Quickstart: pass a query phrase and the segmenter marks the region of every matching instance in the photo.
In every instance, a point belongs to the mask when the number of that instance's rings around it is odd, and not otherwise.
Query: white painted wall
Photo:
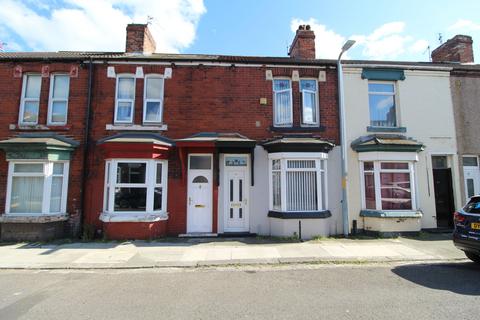
[[[249,199],[249,214],[250,232],[262,235],[282,236],[287,237],[293,236],[294,231],[298,233],[298,220],[293,220],[268,218],[269,205],[268,160],[268,154],[262,146],[257,146],[254,151],[254,187],[250,186]],[[341,199],[341,194],[340,147],[334,147],[328,154],[327,168],[328,208],[332,212],[332,217],[325,219],[302,219],[302,233],[305,239],[315,236],[325,236],[338,234],[342,234]],[[219,156],[220,164],[220,181],[218,199],[218,232],[223,233],[224,214],[223,216],[224,204],[223,182],[224,180],[223,154]]]
[[[407,128],[405,135],[423,143],[426,147],[424,151],[419,153],[419,160],[416,166],[416,170],[418,194],[418,207],[423,213],[421,224],[422,228],[436,228],[435,204],[431,155],[436,154],[450,155],[455,203],[457,207],[462,203],[460,194],[457,149],[450,86],[449,73],[442,71],[433,71],[405,70],[405,80],[397,82],[397,117],[398,125]],[[362,69],[345,66],[344,72],[345,97],[348,158],[348,184],[349,214],[350,226],[353,219],[357,219],[359,228],[363,228],[362,221],[359,217],[361,207],[360,170],[358,158],[358,154],[350,148],[351,142],[361,136],[372,134],[366,130],[369,123],[368,80],[361,79]]]

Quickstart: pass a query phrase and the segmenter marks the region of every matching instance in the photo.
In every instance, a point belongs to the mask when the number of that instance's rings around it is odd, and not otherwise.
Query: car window
[[[463,209],[466,213],[475,213],[480,214],[480,198],[472,198]]]

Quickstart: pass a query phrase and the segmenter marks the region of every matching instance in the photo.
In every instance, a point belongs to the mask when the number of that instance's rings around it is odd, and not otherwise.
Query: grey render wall
[[[454,113],[460,169],[460,186],[462,198],[465,199],[465,191],[463,171],[463,162],[462,155],[480,155],[480,72],[476,75],[452,75],[450,79],[451,83],[452,98]]]

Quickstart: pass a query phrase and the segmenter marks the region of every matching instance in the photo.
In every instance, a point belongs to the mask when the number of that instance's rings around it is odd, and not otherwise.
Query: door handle
[[[247,199],[245,197],[244,202],[244,204],[247,205],[248,203]]]
[[[188,204],[191,205],[192,204],[192,200],[190,196],[188,199]]]

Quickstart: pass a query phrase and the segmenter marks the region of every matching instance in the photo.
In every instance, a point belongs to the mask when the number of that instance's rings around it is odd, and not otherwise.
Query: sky
[[[458,33],[472,36],[474,41],[474,51],[480,59],[480,0],[415,0],[382,1],[373,0],[170,0],[0,0],[0,48],[5,51],[51,51],[70,50],[93,51],[123,51],[125,44],[125,28],[128,23],[149,23],[157,44],[157,52],[268,56],[287,56],[288,47],[299,24],[310,24],[316,35],[316,58],[336,59],[343,43],[348,39],[356,40],[356,44],[347,54],[346,59],[367,59],[413,61],[429,61],[429,51]]]

